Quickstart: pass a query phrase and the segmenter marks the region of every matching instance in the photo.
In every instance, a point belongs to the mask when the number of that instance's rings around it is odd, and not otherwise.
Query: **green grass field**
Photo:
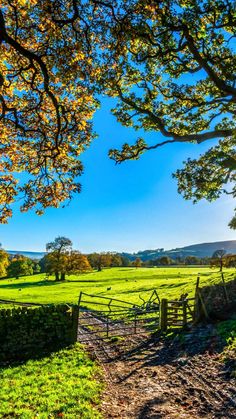
[[[80,291],[103,296],[108,296],[137,303],[141,302],[139,295],[143,298],[147,297],[153,289],[156,289],[161,298],[179,298],[181,294],[186,293],[193,297],[197,277],[200,276],[200,286],[202,286],[219,282],[221,278],[218,270],[207,267],[198,267],[138,268],[115,268],[105,269],[99,273],[95,271],[91,273],[68,277],[65,282],[55,282],[53,278],[45,280],[45,274],[40,274],[32,276],[23,277],[18,280],[10,279],[0,281],[0,299],[9,299],[24,302],[47,303],[77,303]],[[234,278],[236,274],[235,269],[227,269],[224,274],[226,281]]]
[[[87,356],[77,343],[71,348],[60,351],[40,360],[31,360],[19,366],[12,365],[8,367],[0,369],[1,386],[0,391],[0,417],[7,418],[17,417],[23,419],[37,418],[41,419],[61,417],[67,419],[79,418],[84,419],[97,419],[101,417],[98,407],[101,393],[103,388],[101,372],[98,368]],[[10,279],[0,281],[0,299],[7,299],[24,302],[45,303],[77,303],[80,291],[103,296],[108,296],[138,303],[142,303],[139,297],[146,298],[155,288],[161,298],[179,298],[181,294],[186,293],[193,297],[197,277],[200,276],[200,286],[216,283],[220,281],[220,275],[218,271],[205,267],[172,267],[170,268],[117,268],[105,269],[101,272],[94,272],[78,276],[71,276],[65,282],[57,283],[53,278],[45,281],[45,275],[41,274],[29,277],[23,277],[18,280]],[[224,273],[226,281],[234,278],[236,273],[232,268]]]
[[[99,405],[99,398],[104,385],[98,380],[101,374],[99,368],[92,362],[81,348],[78,343],[71,348],[65,349],[53,354],[49,357],[43,358],[39,360],[31,360],[22,365],[5,368],[0,369],[0,378],[1,382],[0,393],[0,418],[15,418],[28,419],[37,418],[41,419],[56,418],[72,419],[76,418],[89,419],[102,418],[96,407]]]

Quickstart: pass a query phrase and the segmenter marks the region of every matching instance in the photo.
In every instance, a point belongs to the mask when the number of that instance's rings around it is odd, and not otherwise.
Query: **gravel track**
[[[221,347],[216,337],[214,326],[197,327],[188,334],[184,342],[178,337],[171,340],[158,337],[151,337],[146,334],[122,337],[117,343],[95,339],[86,345],[88,351],[104,368],[107,385],[104,394],[101,409],[105,418],[133,419],[158,418],[168,419],[177,418],[236,419],[236,379],[230,376],[220,358]],[[78,337],[80,341],[86,330],[79,329]]]

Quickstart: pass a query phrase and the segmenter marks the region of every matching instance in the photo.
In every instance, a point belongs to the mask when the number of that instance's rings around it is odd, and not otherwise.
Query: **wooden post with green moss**
[[[223,272],[221,272],[222,284],[223,284],[224,296],[227,304],[229,304],[229,297],[228,295],[226,286]]]
[[[166,331],[167,329],[167,316],[168,300],[166,299],[162,299],[161,302],[160,319],[160,325],[161,331]]]
[[[187,325],[187,300],[185,300],[187,299],[183,300],[182,304],[183,312],[183,327],[185,328]]]
[[[195,294],[194,299],[195,297],[194,308],[194,323],[197,323],[200,318],[200,299],[198,291],[199,291],[200,277],[197,277],[196,285],[195,290]]]

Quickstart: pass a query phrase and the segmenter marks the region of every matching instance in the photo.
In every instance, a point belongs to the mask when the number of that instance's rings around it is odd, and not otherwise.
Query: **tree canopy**
[[[0,131],[1,169],[0,188],[1,222],[5,222],[12,212],[11,205],[19,195],[24,199],[21,209],[24,211],[34,207],[39,215],[47,206],[57,206],[81,190],[77,179],[83,169],[79,156],[90,143],[93,137],[91,118],[98,104],[97,95],[101,93],[118,99],[113,112],[119,122],[137,130],[158,132],[157,141],[149,144],[140,136],[134,144],[125,143],[121,150],[110,150],[110,157],[119,163],[127,159],[137,159],[147,150],[157,149],[168,144],[187,142],[196,143],[211,141],[211,148],[198,159],[187,161],[184,167],[176,172],[179,191],[188,199],[216,199],[223,192],[236,196],[235,181],[236,158],[235,149],[236,137],[235,116],[236,110],[235,59],[236,14],[234,1],[228,0],[124,0],[118,1],[82,0],[3,0],[0,9],[0,46],[2,59],[0,65]],[[15,174],[23,171],[28,174],[22,183]],[[232,219],[231,226],[235,226],[236,220]]]
[[[1,222],[5,222],[12,213],[11,204],[19,195],[23,200],[21,211],[35,207],[38,214],[42,213],[43,209],[49,206],[57,207],[61,202],[71,198],[73,194],[80,191],[80,185],[77,178],[82,172],[83,168],[78,156],[90,143],[93,136],[90,120],[96,107],[96,102],[93,98],[87,80],[90,71],[89,44],[86,37],[87,25],[83,17],[77,18],[73,25],[67,22],[67,17],[71,12],[71,3],[70,1],[2,0],[0,8],[0,49],[1,53],[0,72],[0,143],[1,162],[0,195]],[[15,175],[20,172],[26,172],[23,182]]]
[[[68,260],[68,256],[72,249],[72,242],[70,239],[63,236],[59,236],[53,240],[55,241],[50,242],[46,244],[46,249],[47,253],[46,258],[46,270],[49,274],[54,273],[56,280],[65,280],[65,274],[67,270]]]
[[[58,236],[53,242],[47,243],[46,247],[47,253],[44,257],[43,263],[46,273],[51,274],[55,274],[55,280],[60,281],[58,280],[64,281],[67,275],[80,273],[88,271],[92,269],[90,264],[86,256],[81,254],[80,252],[72,249],[72,244],[71,240],[65,237]]]
[[[127,159],[138,159],[145,151],[159,148],[167,144],[189,142],[198,144],[211,140],[212,147],[198,159],[186,161],[183,169],[177,171],[174,176],[178,181],[178,188],[185,198],[197,201],[205,197],[210,201],[217,198],[224,192],[236,196],[235,182],[236,178],[236,155],[235,151],[236,139],[236,89],[235,68],[236,62],[235,49],[236,21],[235,2],[226,0],[183,0],[141,1],[125,1],[123,10],[110,30],[113,41],[107,53],[111,68],[109,72],[103,73],[104,86],[109,95],[118,97],[118,104],[113,111],[117,118],[123,125],[132,127],[137,130],[154,131],[159,133],[156,142],[149,144],[142,138],[138,138],[134,145],[125,143],[121,150],[110,150],[110,156],[119,163]],[[233,220],[230,227],[234,227]]]
[[[7,269],[7,273],[8,277],[14,277],[17,279],[21,276],[33,275],[34,271],[34,266],[38,264],[36,264],[30,259],[22,255],[15,255],[11,260],[9,265]]]
[[[9,265],[9,256],[5,250],[3,249],[2,248],[0,243],[0,278],[5,277],[7,274],[7,269]]]

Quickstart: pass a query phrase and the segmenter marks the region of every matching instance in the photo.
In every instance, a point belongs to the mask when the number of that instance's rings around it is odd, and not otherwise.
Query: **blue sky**
[[[46,243],[59,235],[68,236],[73,242],[75,247],[83,252],[102,251],[133,251],[163,247],[167,249],[195,243],[236,239],[235,231],[230,230],[227,225],[233,214],[234,203],[230,197],[226,196],[213,203],[202,201],[194,206],[191,201],[185,201],[177,192],[177,185],[171,174],[178,168],[182,167],[182,162],[189,157],[196,157],[210,147],[214,142],[207,142],[200,145],[188,144],[168,145],[158,150],[150,151],[143,155],[139,161],[129,161],[117,166],[107,156],[109,148],[119,147],[126,141],[133,142],[140,134],[129,129],[122,127],[108,111],[112,103],[109,99],[104,99],[102,109],[98,111],[95,117],[94,127],[99,136],[82,156],[85,172],[80,180],[82,184],[82,193],[75,198],[66,208],[54,209],[48,209],[44,215],[40,217],[36,216],[33,211],[26,213],[21,213],[16,209],[13,217],[7,225],[0,225],[0,240],[4,248],[16,250],[44,251]],[[142,135],[147,139],[155,141],[159,138],[157,133]]]

